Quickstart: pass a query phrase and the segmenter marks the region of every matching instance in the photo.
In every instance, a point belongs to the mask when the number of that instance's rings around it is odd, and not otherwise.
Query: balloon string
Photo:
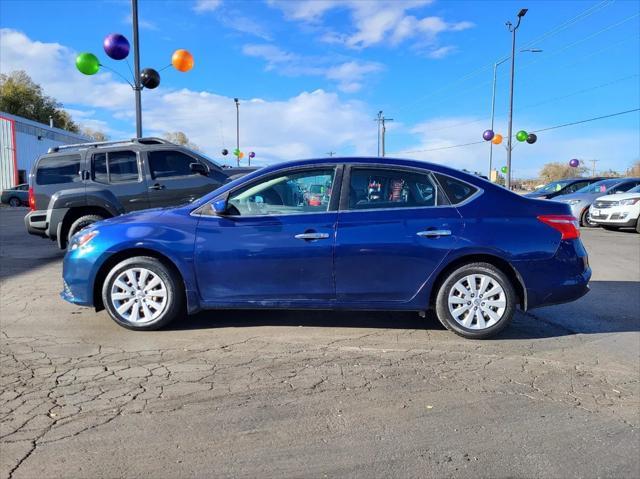
[[[161,72],[166,69],[172,66],[171,62],[170,64],[169,64],[158,71],[159,72]]]
[[[125,77],[121,74],[115,70],[105,65],[101,64],[99,65],[104,68],[116,74],[126,81],[131,87],[132,88],[134,88],[134,85]]]
[[[129,59],[125,59],[126,63],[131,74],[131,78],[134,80],[134,84],[136,83],[135,74],[134,74],[130,64],[128,60]]]

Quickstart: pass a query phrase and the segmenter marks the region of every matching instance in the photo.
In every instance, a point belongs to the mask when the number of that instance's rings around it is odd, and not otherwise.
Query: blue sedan
[[[473,175],[439,165],[417,161],[382,158],[332,158],[290,162],[263,168],[228,184],[193,203],[179,207],[138,212],[97,223],[73,236],[64,261],[64,287],[61,297],[75,304],[105,308],[116,323],[133,330],[152,330],[204,309],[255,308],[381,310],[425,311],[433,308],[445,327],[466,338],[487,338],[506,328],[517,308],[527,309],[575,300],[587,292],[591,272],[575,221],[567,204],[524,198]]]

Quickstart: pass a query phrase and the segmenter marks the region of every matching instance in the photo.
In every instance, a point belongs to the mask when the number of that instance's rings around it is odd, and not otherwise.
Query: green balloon
[[[527,140],[528,135],[526,131],[522,130],[519,130],[516,135],[516,139],[521,142],[523,142]]]
[[[503,173],[507,173],[508,169],[506,166],[504,166],[501,168],[501,172]]]
[[[86,75],[93,75],[99,71],[100,64],[98,58],[94,54],[90,53],[80,53],[76,58],[76,66],[78,70],[82,73]]]

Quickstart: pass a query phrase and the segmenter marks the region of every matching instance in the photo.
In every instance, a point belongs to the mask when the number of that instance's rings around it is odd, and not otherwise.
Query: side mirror
[[[216,215],[225,215],[228,209],[228,205],[227,200],[226,198],[218,200],[217,200],[212,203],[212,208]]]
[[[200,163],[194,162],[189,165],[192,172],[207,176],[208,172],[207,168],[202,164]]]

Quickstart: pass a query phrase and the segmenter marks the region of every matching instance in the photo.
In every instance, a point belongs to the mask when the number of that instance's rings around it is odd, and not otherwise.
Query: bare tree
[[[94,130],[88,127],[81,127],[80,132],[81,134],[90,138],[97,142],[105,141],[109,140],[109,136],[103,132],[96,130]]]
[[[163,134],[163,138],[173,143],[187,147],[194,150],[199,150],[199,148],[196,144],[192,143],[184,132],[180,131],[176,131],[174,132],[166,132]]]
[[[540,172],[540,178],[545,182],[549,182],[567,178],[578,177],[582,176],[590,170],[586,166],[571,167],[568,163],[552,162],[544,165]]]
[[[634,177],[640,177],[640,160],[636,160],[638,161],[635,161],[631,168],[630,167],[627,173],[627,176]]]

